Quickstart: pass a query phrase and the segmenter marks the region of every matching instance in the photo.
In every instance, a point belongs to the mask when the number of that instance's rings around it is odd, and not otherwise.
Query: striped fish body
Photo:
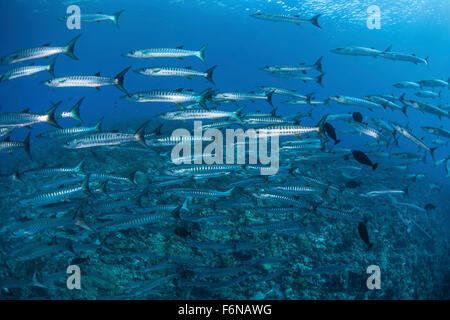
[[[26,66],[12,69],[7,71],[0,74],[0,82],[14,79],[26,76],[34,75],[35,74],[44,71],[50,71],[51,66],[49,65],[47,66]]]
[[[80,186],[76,186],[60,189],[56,191],[45,193],[38,194],[30,198],[21,200],[19,204],[26,206],[30,205],[33,206],[42,206],[46,205],[60,202],[65,201],[71,198],[82,195],[86,188],[82,185]]]
[[[162,115],[161,118],[168,120],[183,120],[204,119],[215,119],[233,117],[233,113],[224,111],[216,110],[190,109],[192,110],[168,112]]]
[[[0,141],[0,153],[12,153],[14,150],[18,149],[25,148],[25,144],[23,142],[13,141]]]
[[[144,68],[136,70],[136,72],[143,75],[152,76],[164,76],[168,77],[173,76],[182,77],[186,77],[188,78],[196,76],[201,77],[206,77],[208,73],[193,70],[191,69],[186,68],[168,67],[155,67],[151,68]]]
[[[66,138],[76,136],[93,133],[99,132],[99,128],[96,126],[92,127],[77,127],[58,129],[41,133],[38,137],[47,138]]]
[[[179,189],[174,189],[166,190],[167,193],[180,197],[201,198],[214,198],[227,197],[231,196],[232,192],[234,188],[231,189],[227,191],[207,190],[198,189],[186,188],[177,188]]]
[[[98,88],[104,86],[113,85],[117,85],[117,81],[115,79],[106,77],[96,76],[69,76],[65,77],[61,77],[48,80],[42,83],[50,87],[85,87]]]
[[[316,132],[318,133],[321,131],[320,127],[308,127],[292,125],[288,125],[284,126],[271,126],[266,128],[262,128],[257,130],[259,136],[293,136],[291,135],[298,136],[312,132]]]
[[[43,122],[48,122],[50,117],[46,114],[22,113],[0,113],[0,127],[24,127]]]
[[[37,47],[19,50],[6,56],[1,58],[0,61],[4,64],[9,64],[16,63],[33,59],[41,58],[45,58],[53,55],[62,53],[66,53],[66,47],[55,47],[43,46],[41,47]]]
[[[69,141],[65,146],[66,148],[73,149],[77,149],[94,147],[107,146],[112,146],[137,141],[137,138],[135,134],[119,133],[96,133],[83,137],[79,138]]]
[[[125,56],[135,58],[176,58],[180,59],[193,56],[197,57],[203,61],[203,54],[202,50],[203,48],[198,51],[188,50],[180,48],[154,48],[150,49],[134,50],[123,55]]]

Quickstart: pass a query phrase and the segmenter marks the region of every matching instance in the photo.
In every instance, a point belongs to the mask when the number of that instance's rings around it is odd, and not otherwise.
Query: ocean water
[[[74,48],[75,60],[62,53],[50,57],[17,62],[2,58],[0,90],[0,129],[14,129],[0,138],[21,142],[30,134],[30,158],[19,144],[8,155],[7,142],[1,142],[0,245],[0,299],[448,299],[450,203],[449,91],[450,3],[446,1],[273,1],[251,0],[195,1],[121,0],[99,1],[16,1],[0,2],[2,41],[0,56],[6,56],[18,50],[43,46],[61,47],[80,34]],[[175,121],[162,118],[163,113],[180,110],[182,118],[192,114],[194,109],[203,115],[203,125],[231,120],[219,129],[233,128],[278,130],[269,141],[280,140],[279,169],[275,175],[263,176],[260,169],[249,163],[210,167],[191,164],[182,173],[171,156],[174,145],[160,145],[176,129],[193,129],[193,120]],[[54,87],[43,84],[54,76],[46,71],[12,80],[6,71],[16,67],[48,65],[55,56],[55,77],[100,75],[113,78],[128,66],[123,86],[129,95],[146,90],[168,89],[172,95],[192,95],[211,88],[202,106],[168,102],[135,103],[112,84],[98,90],[87,87]],[[83,97],[80,112],[82,122],[69,118],[55,119],[62,128],[91,127],[102,120],[102,132],[129,134],[118,144],[106,147],[104,139],[86,148],[70,149],[72,139],[89,139],[95,132],[60,138],[45,138],[40,136],[55,128],[45,123],[26,124],[25,108],[32,114],[43,113],[61,101],[56,111],[68,111]],[[81,29],[70,29],[62,18],[70,5],[78,5],[82,15],[101,12],[109,15],[124,9],[116,26],[113,21],[81,22]],[[138,49],[179,48],[196,51],[205,46],[205,62],[195,56],[139,59],[122,55]],[[214,66],[213,84],[202,76],[146,76],[133,71],[140,68],[175,67],[204,71]],[[252,17],[256,12],[307,20],[320,13],[319,28],[308,22],[296,23],[263,20]],[[360,98],[370,95],[389,95],[390,99],[367,106],[368,100],[358,100],[352,105],[338,103],[334,96]],[[371,56],[335,54],[332,50],[350,46],[378,50]],[[392,85],[404,81],[417,82],[440,78],[439,86],[401,89]],[[380,9],[380,28],[371,29],[367,9],[374,4]],[[382,278],[375,288],[367,286],[368,266],[377,266]],[[420,63],[392,60],[392,52],[424,58]],[[263,66],[288,65],[298,70],[265,72]],[[146,136],[143,143],[135,143],[135,132],[144,122]],[[219,111],[231,112],[245,106],[238,114],[204,120]],[[248,97],[218,99],[223,92],[252,94]],[[428,133],[423,126],[443,129],[439,135]],[[370,127],[376,139],[355,130]],[[354,151],[362,151],[373,164],[365,163]],[[312,65],[322,56],[322,72]],[[362,123],[356,121],[353,111],[362,114]],[[424,92],[438,97],[421,97],[415,94]],[[313,80],[323,73],[322,86]],[[279,88],[296,91],[280,95]],[[296,97],[302,104],[287,104]],[[314,93],[312,100],[298,97]],[[291,127],[282,132],[278,123]],[[68,278],[79,270],[80,278]],[[264,101],[273,94],[272,105]],[[340,142],[333,143],[333,130]],[[332,119],[335,114],[343,115],[341,120]],[[79,281],[81,289],[70,287]],[[277,87],[265,91],[260,86]],[[328,104],[312,104],[326,99]],[[82,161],[79,171],[73,168]]]

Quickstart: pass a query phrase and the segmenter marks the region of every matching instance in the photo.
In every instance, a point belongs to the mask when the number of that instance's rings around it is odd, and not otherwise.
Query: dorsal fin
[[[182,92],[183,90],[183,88],[179,88],[174,90],[177,92]]]
[[[192,69],[192,66],[186,66],[188,67],[184,67],[187,69]]]
[[[175,48],[177,49],[183,49],[183,46],[179,46],[177,47]]]
[[[104,14],[101,12],[97,12],[97,14]]]
[[[42,47],[46,47],[50,46],[50,43],[46,43],[42,45]]]
[[[29,113],[30,109],[31,108],[27,108],[22,111],[20,112],[23,113]]]
[[[93,75],[95,76],[100,76],[101,74],[102,73],[98,72]]]
[[[416,56],[416,54],[414,53],[412,53],[412,56]]]

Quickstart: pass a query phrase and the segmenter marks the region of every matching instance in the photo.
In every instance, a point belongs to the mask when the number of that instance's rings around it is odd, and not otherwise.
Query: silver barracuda
[[[234,189],[234,187],[226,191],[209,190],[203,189],[181,188],[173,189],[169,189],[165,191],[167,193],[178,197],[195,198],[214,198],[229,197],[231,196]]]
[[[229,118],[233,119],[242,124],[243,122],[241,118],[241,114],[244,107],[240,107],[235,111],[231,112],[216,110],[210,110],[196,109],[176,111],[167,112],[159,116],[163,119],[168,120],[183,120],[206,119],[212,119]]]
[[[248,93],[232,92],[223,93],[219,93],[214,96],[214,101],[219,102],[234,102],[246,100],[254,101],[255,100],[265,100],[273,107],[272,101],[273,91],[270,92],[261,94],[260,94],[252,92]]]
[[[59,102],[52,106],[47,112],[43,113],[30,113],[28,109],[23,112],[15,113],[11,112],[5,113],[0,113],[0,128],[3,127],[15,128],[20,127],[28,127],[34,124],[41,123],[46,123],[56,127],[61,128],[55,121],[55,110],[57,109],[61,102]]]
[[[47,65],[32,65],[14,68],[6,71],[0,74],[0,82],[6,81],[26,76],[30,76],[43,71],[48,71],[53,77],[54,75],[54,66],[56,57]]]
[[[420,90],[422,91],[415,92],[415,95],[419,97],[426,98],[437,98],[441,99],[441,93],[443,92],[436,92],[425,90]]]
[[[405,109],[404,113],[406,114],[406,107],[411,107],[423,113],[427,113],[436,115],[441,121],[442,117],[448,118],[450,117],[450,113],[449,112],[438,107],[427,103],[413,100],[409,100],[405,99],[405,94],[404,94],[400,97],[400,101],[405,105],[404,109]]]
[[[339,103],[339,104],[355,106],[364,107],[372,111],[374,109],[380,109],[385,110],[385,108],[381,105],[377,103],[372,102],[365,99],[347,96],[343,96],[337,95],[339,96],[332,96],[328,98]]]
[[[102,123],[101,119],[97,124],[92,127],[88,127],[78,126],[69,128],[65,128],[48,131],[42,133],[37,136],[39,138],[66,138],[95,133],[101,132]]]
[[[430,148],[420,139],[415,136],[407,129],[403,127],[396,123],[392,123],[392,125],[396,131],[420,147],[425,149],[431,153],[432,157],[434,157],[434,151],[438,148],[436,147]]]
[[[72,167],[66,167],[40,168],[27,170],[21,173],[20,176],[23,177],[28,177],[57,176],[74,175],[78,175],[82,173],[82,168],[84,161],[85,160],[81,160],[76,166]]]
[[[69,76],[50,79],[42,82],[45,85],[51,87],[88,87],[95,88],[100,91],[100,87],[105,86],[113,85],[120,90],[128,94],[123,86],[124,78],[125,73],[131,68],[127,67],[113,78],[103,77],[98,73],[92,76]]]
[[[28,133],[28,134],[24,141],[22,142],[14,141],[10,141],[9,137],[2,141],[0,141],[0,153],[12,153],[14,150],[23,148],[29,157],[31,158],[30,143],[30,133]]]
[[[206,64],[205,57],[205,53],[206,45],[197,51],[183,49],[183,47],[181,46],[176,48],[158,48],[148,49],[134,50],[123,54],[123,56],[133,58],[176,58],[180,59],[193,56],[198,58]]]
[[[250,16],[257,19],[276,22],[286,22],[293,23],[299,26],[303,24],[309,23],[319,28],[321,28],[321,27],[318,20],[321,15],[322,14],[319,14],[309,19],[302,18],[298,15],[281,15],[267,14],[259,12],[255,13],[250,15]]]
[[[322,66],[322,61],[323,57],[320,57],[314,64],[310,65],[304,64],[306,63],[301,63],[293,65],[284,64],[268,66],[261,68],[261,70],[272,73],[285,72],[301,72],[305,74],[307,71],[312,70],[316,70],[322,73],[323,73]]]
[[[449,81],[447,81],[439,79],[432,79],[428,80],[422,80],[417,82],[423,87],[432,87],[430,88],[439,87],[449,87]]]
[[[200,104],[201,106],[206,107],[206,103],[208,99],[210,99],[214,91],[207,89],[200,93],[198,93],[181,89],[176,90],[168,89],[158,89],[152,90],[139,92],[130,94],[126,96],[121,97],[129,101],[141,103],[152,102],[161,102],[174,103],[180,105],[183,103],[196,102]]]
[[[72,39],[66,46],[60,47],[51,47],[49,43],[42,46],[24,49],[19,50],[7,55],[0,58],[0,64],[9,64],[16,63],[28,60],[40,58],[45,58],[53,55],[62,53],[76,60],[79,60],[74,54],[74,47],[76,42],[81,35],[79,35]]]
[[[363,56],[371,56],[375,58],[379,56],[379,55],[383,53],[383,51],[371,48],[362,47],[354,46],[348,46],[350,47],[345,47],[337,48],[330,51],[334,53],[342,55]]]
[[[447,130],[442,128],[426,126],[423,126],[422,129],[429,133],[437,136],[442,137],[449,139],[450,139],[450,131]]]
[[[402,89],[420,89],[421,87],[422,86],[418,83],[410,81],[404,81],[400,82],[393,84],[394,87]]]
[[[393,52],[389,50],[385,50],[387,51],[382,52],[379,56],[383,58],[395,61],[404,61],[413,63],[417,65],[422,63],[426,65],[430,64],[428,63],[428,57],[424,58],[419,57],[414,54],[406,54],[397,52]]]
[[[326,114],[319,122],[316,127],[309,127],[297,125],[283,125],[271,126],[257,129],[258,136],[266,137],[275,136],[300,136],[306,134],[315,132],[322,136],[323,138],[327,138],[324,131],[324,125],[328,116]]]
[[[107,21],[111,21],[117,26],[119,26],[118,22],[120,16],[124,11],[125,10],[121,10],[111,15],[100,12],[92,14],[80,14],[79,17],[81,22],[96,22]],[[67,22],[69,16],[65,16],[61,18],[58,19],[61,21]]]
[[[204,77],[214,85],[213,76],[213,72],[217,66],[213,66],[204,72],[192,70],[192,67],[178,68],[180,67],[153,67],[143,68],[135,70],[135,72],[144,75],[148,76],[152,76],[171,77],[171,76],[178,77],[184,77],[188,79],[192,79],[192,77]]]
[[[126,133],[114,132],[96,133],[88,135],[84,137],[77,138],[67,142],[63,147],[70,149],[76,149],[96,147],[109,146],[120,145],[133,142],[137,142],[146,148],[149,148],[145,142],[145,136],[144,138],[145,129],[149,121],[146,121],[134,134]]]

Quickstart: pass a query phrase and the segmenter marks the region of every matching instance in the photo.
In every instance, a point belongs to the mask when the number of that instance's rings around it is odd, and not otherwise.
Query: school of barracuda
[[[351,283],[365,280],[365,269],[385,248],[384,242],[395,241],[388,232],[403,233],[405,239],[416,239],[418,247],[434,241],[439,222],[433,218],[439,205],[414,194],[431,194],[438,186],[427,183],[424,174],[408,169],[411,164],[424,162],[442,167],[442,173],[450,177],[450,156],[435,160],[435,150],[449,143],[449,107],[421,100],[436,101],[448,95],[449,82],[441,79],[409,79],[392,85],[402,90],[414,90],[414,95],[400,91],[398,96],[383,94],[355,97],[342,93],[329,97],[314,98],[317,94],[272,86],[260,86],[253,92],[226,92],[206,87],[202,93],[183,88],[127,90],[125,81],[134,59],[149,59],[148,67],[135,69],[136,77],[184,77],[214,85],[213,72],[220,72],[220,61],[215,61],[213,66],[198,70],[188,67],[152,66],[151,61],[158,58],[199,59],[207,64],[207,45],[198,50],[181,48],[144,48],[122,53],[125,65],[116,69],[117,76],[73,75],[54,76],[54,67],[65,55],[77,61],[76,46],[83,46],[79,35],[63,46],[44,46],[18,50],[0,58],[1,64],[14,66],[0,74],[1,83],[40,72],[49,72],[52,77],[41,83],[46,86],[96,88],[114,86],[126,95],[121,98],[138,103],[164,102],[167,109],[156,119],[147,119],[128,129],[102,128],[102,119],[83,119],[79,113],[88,102],[79,96],[74,107],[55,103],[38,114],[28,111],[0,113],[0,153],[15,153],[5,158],[9,165],[2,167],[0,246],[0,286],[2,298],[48,298],[133,299],[182,298],[189,299],[229,298],[281,299],[322,298],[302,294],[305,288],[325,285],[323,279],[337,279],[347,288],[348,298],[364,298],[364,293],[352,291]],[[261,176],[262,164],[185,164],[197,160],[195,155],[171,159],[170,150],[184,139],[195,143],[198,137],[171,137],[171,129],[181,126],[191,129],[190,120],[204,120],[202,129],[255,128],[258,135],[280,138],[280,166],[277,175]],[[260,70],[273,76],[306,82],[311,81],[323,86],[326,63],[319,53],[316,61],[265,66]],[[354,46],[330,50],[339,55],[363,56],[428,65],[428,59],[405,53]],[[417,111],[436,116],[437,126],[423,126],[423,132],[412,132],[406,125],[389,121],[389,113],[403,113],[407,124],[407,114]],[[288,22],[320,32],[319,16],[305,17],[256,13],[250,17],[269,21]],[[67,265],[79,264],[84,278],[83,287],[95,290],[69,293],[65,287]],[[34,150],[29,133],[25,141],[11,141],[9,136],[13,130],[27,130],[36,125],[49,125],[48,130],[36,138],[46,142]],[[367,135],[374,142],[349,149],[338,147],[344,133]],[[111,21],[116,24],[123,10],[114,15],[90,14],[83,16],[83,21]],[[17,63],[52,56],[50,63],[17,67]],[[265,112],[246,112],[244,102],[260,103]],[[417,144],[418,152],[401,152],[395,149],[404,144]],[[79,125],[62,128],[58,122],[64,118],[72,118]],[[312,117],[316,105],[329,105],[326,113]],[[370,110],[386,111],[384,119],[370,117]],[[345,259],[335,261],[334,250],[343,250]],[[289,116],[278,116],[277,111],[283,108],[293,111]],[[35,161],[51,150],[53,160]],[[335,130],[333,123],[345,123],[347,131]],[[361,112],[348,112],[345,106],[358,106]],[[224,111],[221,106],[232,103],[235,111]],[[213,140],[205,135],[200,141],[207,144]],[[12,172],[6,172],[5,167],[12,167]]]

